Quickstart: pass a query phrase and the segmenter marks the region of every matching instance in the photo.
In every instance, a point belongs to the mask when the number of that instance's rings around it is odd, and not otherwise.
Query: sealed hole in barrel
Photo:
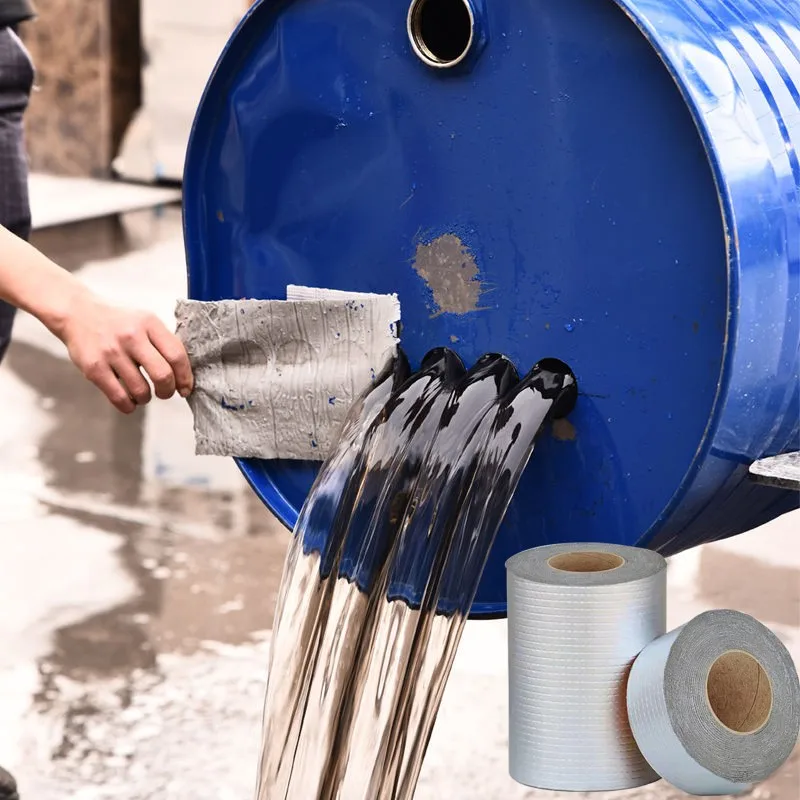
[[[474,19],[470,8],[464,0],[414,0],[409,10],[408,23],[408,33],[415,53],[429,66],[440,67],[451,67],[461,62],[468,52],[472,44],[474,36]]]

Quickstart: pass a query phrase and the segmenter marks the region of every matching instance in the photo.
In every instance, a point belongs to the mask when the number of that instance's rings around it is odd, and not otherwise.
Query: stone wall
[[[173,182],[182,181],[186,148],[197,105],[213,67],[236,25],[249,4],[249,0],[141,0],[141,33],[146,62],[143,67],[142,82],[142,105],[127,133],[114,165],[115,172],[126,178],[148,182],[159,180]]]
[[[57,174],[101,177],[107,175],[125,131],[141,101],[140,0],[36,0],[37,19],[22,26],[21,34],[29,49],[37,68],[36,86],[27,117],[28,148],[33,170]]]
[[[185,145],[197,101],[218,55],[239,18],[254,0],[36,0],[37,19],[22,26],[20,32],[37,66],[36,87],[27,117],[28,146],[33,170],[63,175],[106,177],[114,170],[138,180],[181,180]]]

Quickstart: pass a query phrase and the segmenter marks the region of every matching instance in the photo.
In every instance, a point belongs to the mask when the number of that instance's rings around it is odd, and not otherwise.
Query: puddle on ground
[[[71,224],[34,230],[31,236],[31,243],[65,269],[72,273],[91,262],[106,261],[150,248],[155,244],[181,237],[181,212],[178,206],[171,205],[156,209],[148,209],[75,222]]]
[[[74,525],[119,536],[118,558],[137,588],[132,599],[55,630],[52,651],[41,660],[41,673],[47,677],[40,698],[45,699],[54,674],[84,680],[155,667],[157,653],[193,653],[207,640],[230,644],[252,641],[253,634],[271,627],[275,598],[289,535],[248,488],[230,460],[194,457],[191,413],[183,400],[155,403],[130,416],[119,415],[56,348],[43,349],[24,332],[16,339],[2,368],[35,394],[36,413],[46,420],[36,446],[35,466],[43,476],[44,490],[37,493],[54,524]],[[88,262],[96,273],[102,265],[104,283],[114,286],[116,266],[125,261],[119,293],[123,293],[138,253],[145,255],[160,243],[180,240],[180,211],[167,208],[157,214],[147,211],[44,230],[35,234],[35,243],[58,263],[75,272]],[[183,264],[143,263],[142,270],[174,270],[183,281]],[[177,297],[164,297],[158,281],[151,304],[172,304]]]
[[[31,243],[65,269],[72,273],[90,261],[114,259],[130,252],[137,246],[132,239],[124,217],[115,215],[102,218],[76,222],[69,225],[45,228],[33,231],[31,238]]]

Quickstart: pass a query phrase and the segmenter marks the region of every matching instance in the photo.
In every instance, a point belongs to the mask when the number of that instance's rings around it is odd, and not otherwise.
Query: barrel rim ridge
[[[723,355],[716,395],[709,414],[709,420],[695,454],[679,486],[647,531],[641,535],[640,544],[651,542],[664,533],[664,524],[682,511],[688,512],[681,529],[688,529],[702,513],[705,507],[681,508],[714,452],[717,434],[726,416],[728,401],[736,374],[735,365],[737,346],[742,335],[740,312],[742,271],[734,185],[726,176],[722,163],[722,155],[716,141],[718,134],[707,121],[702,109],[690,90],[691,82],[686,70],[681,68],[664,39],[665,28],[674,18],[670,13],[671,9],[676,11],[679,20],[704,39],[706,52],[714,53],[719,64],[725,65],[731,82],[747,98],[749,92],[744,92],[726,58],[719,50],[706,25],[698,20],[693,11],[695,5],[704,12],[708,13],[703,3],[692,0],[678,8],[675,0],[663,2],[657,10],[649,0],[614,0],[651,46],[671,76],[687,106],[705,151],[719,199],[727,254],[728,294],[728,321],[723,344]],[[786,37],[781,20],[773,22],[771,17],[765,19],[764,1],[755,6],[763,16],[751,23],[751,27],[758,21],[764,22],[784,42]],[[667,549],[675,537],[674,533],[659,542],[659,549]],[[712,18],[717,36],[725,36],[716,19]],[[759,142],[765,142],[764,128],[758,125]],[[776,185],[780,182],[772,170],[771,181]],[[654,18],[654,11],[665,12],[661,18]],[[766,80],[754,74],[755,81],[762,83]],[[774,159],[769,157],[770,166],[774,166]],[[785,216],[789,210],[784,206],[782,210]],[[722,485],[727,478],[717,482]]]

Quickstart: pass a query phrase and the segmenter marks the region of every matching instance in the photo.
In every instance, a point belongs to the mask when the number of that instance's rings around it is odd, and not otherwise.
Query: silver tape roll
[[[593,543],[546,546],[523,552],[507,561],[509,657],[509,772],[516,781],[537,788],[568,791],[609,791],[638,787],[659,779],[637,749],[626,717],[625,686],[631,664],[644,647],[666,631],[666,562],[658,553],[638,548]]]
[[[649,645],[638,657],[630,674],[627,698],[631,726],[640,749],[656,771],[676,787],[690,794],[716,796],[742,793],[772,774],[787,760],[797,742],[800,729],[800,685],[792,657],[774,633],[753,618],[736,611],[720,610],[707,612]]]

